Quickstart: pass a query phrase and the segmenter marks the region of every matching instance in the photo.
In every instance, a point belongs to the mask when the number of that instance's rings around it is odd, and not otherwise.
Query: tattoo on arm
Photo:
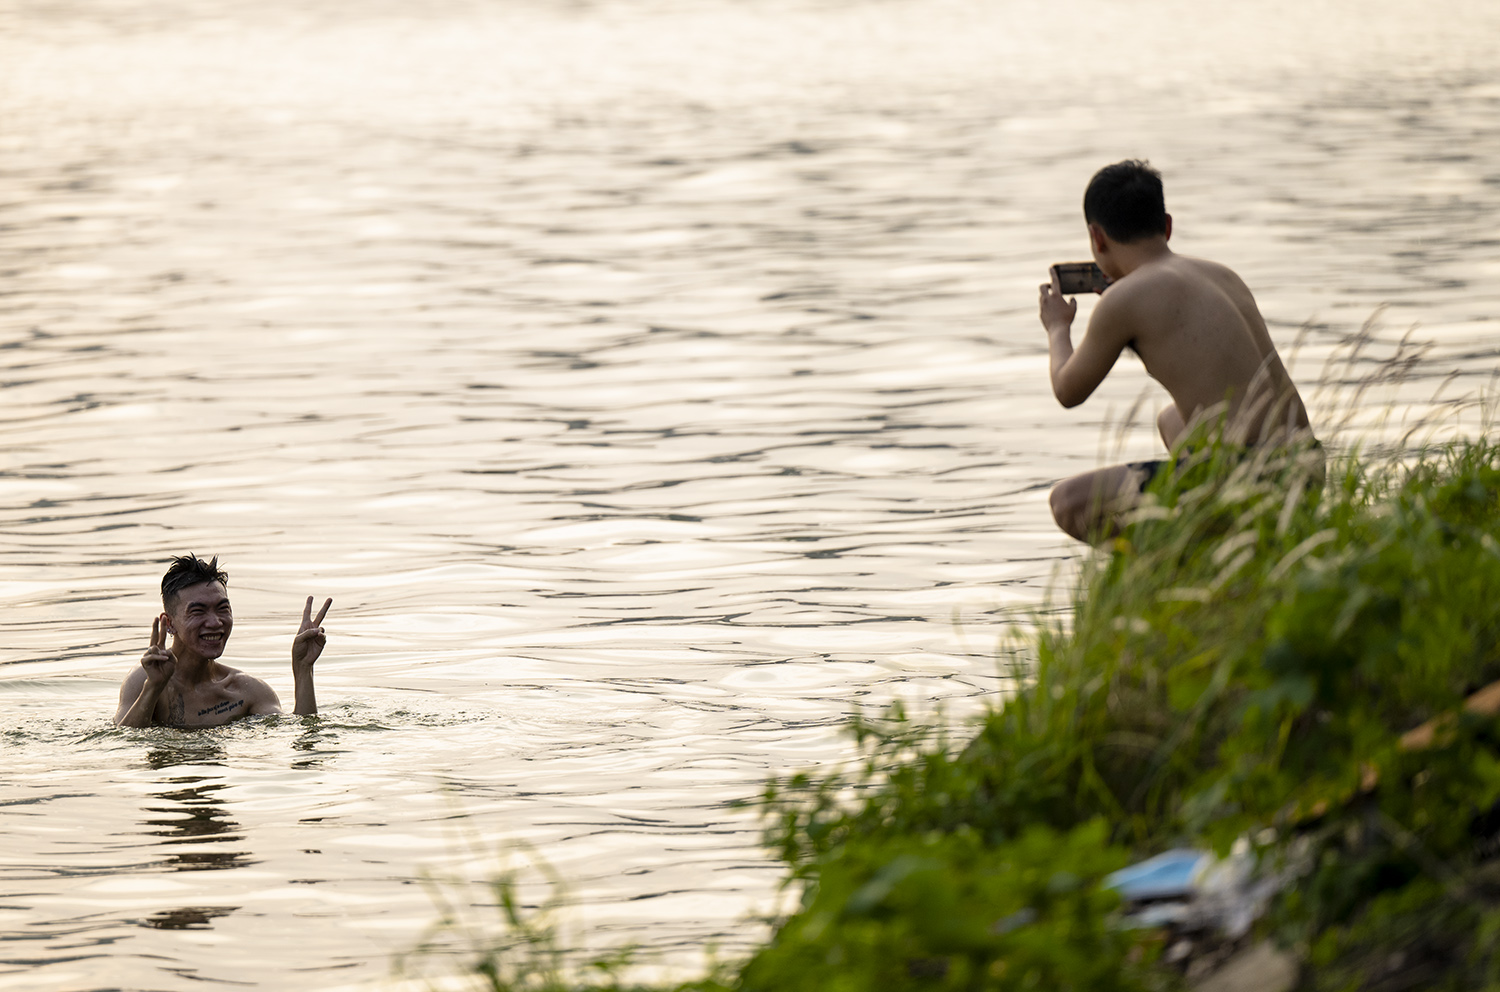
[[[204,709],[198,711],[198,716],[211,715],[216,715],[224,713],[244,705],[244,699],[226,700]]]

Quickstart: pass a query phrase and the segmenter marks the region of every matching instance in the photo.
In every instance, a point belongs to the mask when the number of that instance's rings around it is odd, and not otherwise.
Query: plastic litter
[[[1173,849],[1108,875],[1105,883],[1119,892],[1131,911],[1126,919],[1138,926],[1171,925],[1183,931],[1215,931],[1232,941],[1244,936],[1267,908],[1288,877],[1288,872],[1263,872],[1247,840],[1238,840],[1228,856],[1219,860],[1211,852],[1193,849]]]

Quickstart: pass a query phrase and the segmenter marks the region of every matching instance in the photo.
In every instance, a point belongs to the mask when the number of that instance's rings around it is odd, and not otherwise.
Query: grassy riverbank
[[[1462,713],[1465,698],[1500,675],[1500,447],[1478,440],[1437,448],[1403,464],[1338,460],[1322,483],[1312,452],[1244,462],[1216,451],[1153,484],[1153,500],[1120,540],[1085,565],[1066,620],[1042,625],[1013,647],[1017,691],[994,707],[966,740],[943,736],[894,714],[854,724],[864,759],[841,774],[778,780],[764,796],[769,840],[804,897],[767,946],[735,968],[682,989],[864,992],[939,989],[1171,989],[1184,982],[1158,931],[1122,926],[1118,897],[1101,882],[1114,869],[1169,847],[1252,845],[1266,866],[1286,870],[1290,879],[1255,931],[1292,951],[1307,989],[1500,988],[1500,865],[1493,805],[1500,796],[1500,737],[1494,720]],[[483,964],[495,989],[579,987],[526,966],[514,952]],[[1430,740],[1402,735],[1435,720]]]

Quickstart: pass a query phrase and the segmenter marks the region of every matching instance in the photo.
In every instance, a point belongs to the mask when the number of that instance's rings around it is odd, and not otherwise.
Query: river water
[[[1294,371],[1325,434],[1352,414],[1344,444],[1441,407],[1443,432],[1481,429],[1470,407],[1496,367],[1500,272],[1500,6],[1485,2],[1085,0],[1063,6],[1026,0],[606,0],[406,0],[0,0],[0,603],[0,692],[5,770],[0,791],[0,989],[372,988],[437,915],[424,876],[480,923],[495,851],[552,867],[578,900],[569,941],[596,948],[635,943],[649,961],[691,970],[706,946],[732,956],[758,939],[780,875],[759,847],[755,815],[732,806],[771,775],[847,757],[840,725],[854,707],[892,701],[960,717],[1005,689],[995,658],[1004,630],[1041,610],[1080,552],[1050,525],[1047,487],[1116,453],[1149,458],[1156,391],[1128,359],[1087,406],[1065,412],[1050,397],[1034,298],[1049,262],[1087,256],[1078,203],[1091,171],[1120,157],[1146,156],[1165,171],[1178,249],[1221,259],[1245,275],[1283,348],[1305,337]],[[291,696],[287,650],[305,596],[333,596],[317,719],[269,718],[200,733],[112,728],[117,685],[145,648],[166,557],[189,550],[223,557],[239,622],[226,657]],[[1409,330],[1428,345],[1402,385],[1360,395],[1354,386]],[[1373,344],[1352,364],[1325,364],[1372,315]]]

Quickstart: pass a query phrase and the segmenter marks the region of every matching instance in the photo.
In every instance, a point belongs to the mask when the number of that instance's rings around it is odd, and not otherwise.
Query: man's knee
[[[1056,524],[1072,537],[1085,542],[1094,542],[1118,533],[1121,515],[1137,504],[1141,470],[1132,466],[1124,465],[1070,478],[1058,483],[1050,493],[1049,501]]]
[[[1157,415],[1157,424],[1160,435],[1169,450],[1175,445],[1186,427],[1183,417],[1174,404],[1170,404]]]
[[[1088,505],[1091,490],[1084,477],[1073,477],[1055,485],[1049,495],[1050,508],[1057,526],[1065,532],[1079,540],[1086,540]]]
[[[1057,525],[1065,530],[1064,521],[1067,514],[1067,501],[1064,492],[1065,482],[1054,485],[1049,494],[1049,504],[1051,512]]]

